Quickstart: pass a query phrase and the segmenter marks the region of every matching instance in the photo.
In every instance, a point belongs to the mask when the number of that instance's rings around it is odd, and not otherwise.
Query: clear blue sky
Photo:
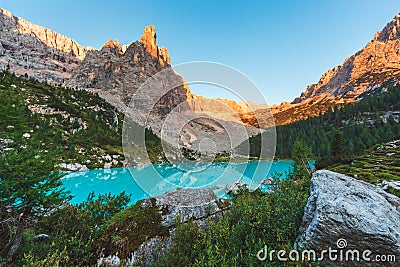
[[[270,104],[292,100],[302,92],[309,83],[315,83],[325,71],[343,62],[344,59],[359,50],[400,11],[400,1],[394,0],[286,0],[240,1],[209,0],[195,1],[155,1],[116,1],[72,0],[68,1],[40,0],[2,0],[0,6],[11,11],[16,15],[76,39],[80,44],[100,48],[109,38],[118,39],[122,43],[130,43],[139,39],[143,30],[146,25],[156,25],[158,44],[168,46],[173,64],[199,60],[224,63],[240,70],[250,77],[260,88]],[[204,94],[214,97],[223,93],[204,90]]]

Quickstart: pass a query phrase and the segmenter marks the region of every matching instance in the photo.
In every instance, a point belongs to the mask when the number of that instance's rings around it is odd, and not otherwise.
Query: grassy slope
[[[337,172],[374,184],[380,183],[384,180],[391,181],[395,181],[400,180],[400,140],[387,143],[377,145],[372,148],[365,151],[362,155],[354,157],[351,163],[347,164],[338,164],[328,167],[327,169]],[[400,192],[394,189],[390,189],[390,192],[399,196]]]
[[[123,114],[119,112],[111,105],[95,94],[85,91],[69,89],[51,86],[4,72],[0,74],[0,146],[7,150],[22,143],[27,139],[54,155],[59,163],[78,163],[83,164],[90,168],[101,168],[107,163],[115,167],[122,166],[123,156],[123,151],[121,146]],[[149,153],[152,160],[157,161],[160,154],[161,143],[158,137],[146,131],[146,138],[151,144]],[[28,133],[32,137],[26,138],[22,136]]]

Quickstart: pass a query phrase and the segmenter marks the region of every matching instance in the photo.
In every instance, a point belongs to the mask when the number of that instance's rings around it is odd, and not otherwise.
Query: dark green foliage
[[[25,242],[20,252],[18,258],[22,259],[24,254],[29,255],[28,259],[24,259],[20,262],[25,263],[30,258],[36,259],[39,262],[51,257],[53,251],[66,251],[67,261],[60,266],[90,266],[94,265],[101,249],[99,244],[100,236],[103,234],[102,229],[106,227],[109,219],[116,214],[124,210],[129,202],[130,197],[123,193],[113,196],[109,194],[95,196],[92,192],[86,201],[79,205],[75,205],[66,204],[66,206],[56,211],[50,216],[43,218],[33,225],[29,232],[25,237]],[[41,240],[33,239],[34,234],[49,234],[49,240]]]
[[[276,133],[275,128],[267,128],[269,129],[264,129],[262,133],[255,135],[251,137],[234,148],[234,152],[239,155],[248,156],[250,158],[270,160],[274,157],[275,153],[275,141]]]
[[[351,157],[347,157],[343,159],[339,159],[331,156],[327,156],[316,161],[315,164],[315,168],[318,170],[325,169],[330,166],[332,166],[341,163],[350,163],[351,161]]]
[[[39,258],[32,253],[25,254],[23,260],[23,267],[37,267],[64,266],[68,264],[70,260],[68,253],[64,247],[64,250],[54,249],[52,248],[49,252],[46,257],[42,258]]]
[[[400,198],[400,191],[393,188],[389,188],[387,191],[387,192],[396,196]]]
[[[12,242],[14,235],[14,230],[17,222],[15,214],[13,214],[7,211],[7,209],[4,205],[0,205],[0,266],[2,266],[2,262],[1,258],[6,257],[4,256],[8,253],[7,249]]]
[[[98,242],[99,244],[99,248],[104,248],[103,254],[112,255],[117,252],[122,258],[126,258],[131,252],[138,248],[140,244],[149,239],[156,236],[167,236],[169,233],[168,229],[161,225],[161,215],[154,201],[153,205],[150,207],[141,207],[142,200],[140,201],[121,212],[113,216],[107,223],[106,227],[101,231]]]
[[[400,146],[393,144],[385,144],[377,145],[365,151],[362,155],[350,157],[348,161],[346,162],[327,164],[325,168],[371,183],[375,184],[384,181],[382,180],[391,181],[396,181],[400,180]],[[391,192],[398,191],[391,188]]]
[[[25,230],[32,222],[35,219],[45,216],[48,212],[57,207],[65,200],[70,198],[68,194],[62,187],[61,176],[57,169],[54,168],[54,161],[49,153],[44,153],[39,149],[36,148],[37,145],[31,141],[27,141],[21,143],[12,150],[5,153],[0,157],[0,199],[3,207],[7,207],[10,211],[9,214],[16,220],[15,225],[15,234],[13,228],[10,235],[13,236],[8,242],[2,245],[2,250],[7,251],[7,256],[12,258],[18,250],[22,241],[22,237]]]
[[[109,193],[108,194],[98,195],[96,199],[94,192],[89,194],[89,195],[86,201],[79,204],[78,206],[81,210],[90,212],[89,213],[92,221],[91,225],[101,225],[108,221],[110,218],[122,210],[126,208],[129,203],[131,196],[127,195],[123,191],[121,194],[114,196]]]
[[[39,216],[58,205],[64,200],[69,200],[68,193],[63,190],[61,179],[62,175],[54,167],[54,161],[50,155],[32,147],[32,144],[27,144],[18,150],[14,149],[0,157],[0,198],[3,205],[11,207],[16,213],[29,212],[33,216]]]
[[[197,226],[190,224],[184,224],[178,227],[173,238],[173,246],[171,252],[156,262],[155,266],[282,266],[281,262],[276,259],[272,262],[262,262],[257,259],[256,253],[266,245],[271,249],[282,249],[291,250],[296,239],[303,214],[304,207],[307,201],[309,189],[309,180],[296,181],[289,179],[279,183],[274,190],[268,193],[243,191],[234,197],[231,212],[217,223],[212,225],[206,230],[200,230]],[[287,265],[295,265],[295,263],[287,263]]]
[[[301,178],[309,176],[311,174],[312,170],[311,165],[310,167],[309,163],[312,158],[312,155],[311,150],[308,146],[301,141],[295,141],[294,146],[293,144],[292,158],[294,165],[293,167],[294,171],[293,175],[297,178]]]
[[[147,129],[145,129],[145,138],[146,150],[148,154],[149,158],[153,163],[162,162],[166,161],[166,158],[164,154],[164,150],[161,141],[161,139],[156,136],[153,132]]]
[[[95,227],[92,223],[92,219],[89,211],[84,211],[75,206],[68,205],[64,208],[57,211],[51,216],[38,222],[33,229],[35,234],[47,234],[50,236],[48,241],[35,240],[30,236],[26,236],[26,245],[22,247],[21,255],[26,254],[30,254],[36,258],[41,260],[49,256],[52,250],[66,248],[67,254],[69,258],[68,264],[62,266],[90,266],[90,263],[94,263],[93,255],[94,247],[94,243],[96,240],[96,236]]]
[[[317,160],[315,165],[316,169],[323,169],[329,166],[341,163],[349,163],[351,162],[351,158],[348,154],[347,149],[345,145],[343,137],[340,131],[336,129],[335,128],[334,134],[334,138],[332,142],[331,149],[331,153],[329,156],[321,158],[322,159]]]
[[[334,134],[334,138],[332,143],[331,154],[333,157],[338,158],[346,157],[348,155],[346,146],[345,145],[344,141],[343,136],[339,130],[335,129]]]
[[[177,227],[172,238],[173,245],[168,254],[159,258],[153,265],[156,266],[189,266],[193,265],[195,261],[199,256],[201,250],[206,248],[205,247],[201,240],[204,234],[197,225],[190,222],[191,223],[185,223],[177,224]]]
[[[261,154],[262,138],[261,134],[259,134],[251,138],[249,138],[249,144],[248,144],[250,148],[254,148],[255,149],[250,149],[249,156],[252,157],[259,158]],[[246,143],[242,143],[244,144],[240,144],[243,146],[247,145]],[[240,151],[241,148],[239,146],[238,150]]]

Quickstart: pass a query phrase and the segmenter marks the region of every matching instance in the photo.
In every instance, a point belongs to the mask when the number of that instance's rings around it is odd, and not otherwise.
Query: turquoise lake
[[[124,191],[131,195],[131,204],[150,196],[154,196],[179,188],[212,188],[218,197],[225,197],[225,185],[241,180],[245,182],[250,189],[255,189],[261,186],[260,182],[266,178],[271,177],[276,174],[281,174],[283,179],[287,172],[292,165],[292,161],[281,161],[273,162],[263,161],[255,162],[233,163],[177,163],[173,164],[167,163],[149,165],[142,167],[133,167],[92,170],[84,172],[77,172],[69,173],[61,180],[68,191],[69,189],[74,197],[71,202],[75,204],[85,200],[90,192],[94,191],[96,195],[104,193],[118,194]]]

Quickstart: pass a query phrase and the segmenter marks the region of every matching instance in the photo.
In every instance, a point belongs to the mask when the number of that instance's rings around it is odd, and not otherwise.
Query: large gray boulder
[[[141,204],[142,208],[150,207],[155,204],[162,216],[161,224],[165,227],[169,228],[174,227],[177,220],[181,222],[195,221],[200,226],[206,226],[210,220],[216,221],[224,212],[223,208],[224,204],[224,200],[218,198],[211,189],[207,188],[193,189],[186,189],[174,190],[152,198],[145,199]]]
[[[312,178],[311,192],[306,206],[302,224],[296,246],[297,250],[315,250],[318,256],[324,250],[335,250],[330,258],[327,252],[321,261],[323,266],[400,266],[400,199],[370,184],[333,172],[324,170],[315,172]],[[360,261],[353,260],[351,250],[358,250]],[[386,262],[375,262],[377,254],[381,259],[386,258]],[[388,262],[395,260],[389,255],[395,255],[397,262]],[[356,251],[353,258],[358,259]],[[333,261],[334,255],[337,255],[337,259]]]

